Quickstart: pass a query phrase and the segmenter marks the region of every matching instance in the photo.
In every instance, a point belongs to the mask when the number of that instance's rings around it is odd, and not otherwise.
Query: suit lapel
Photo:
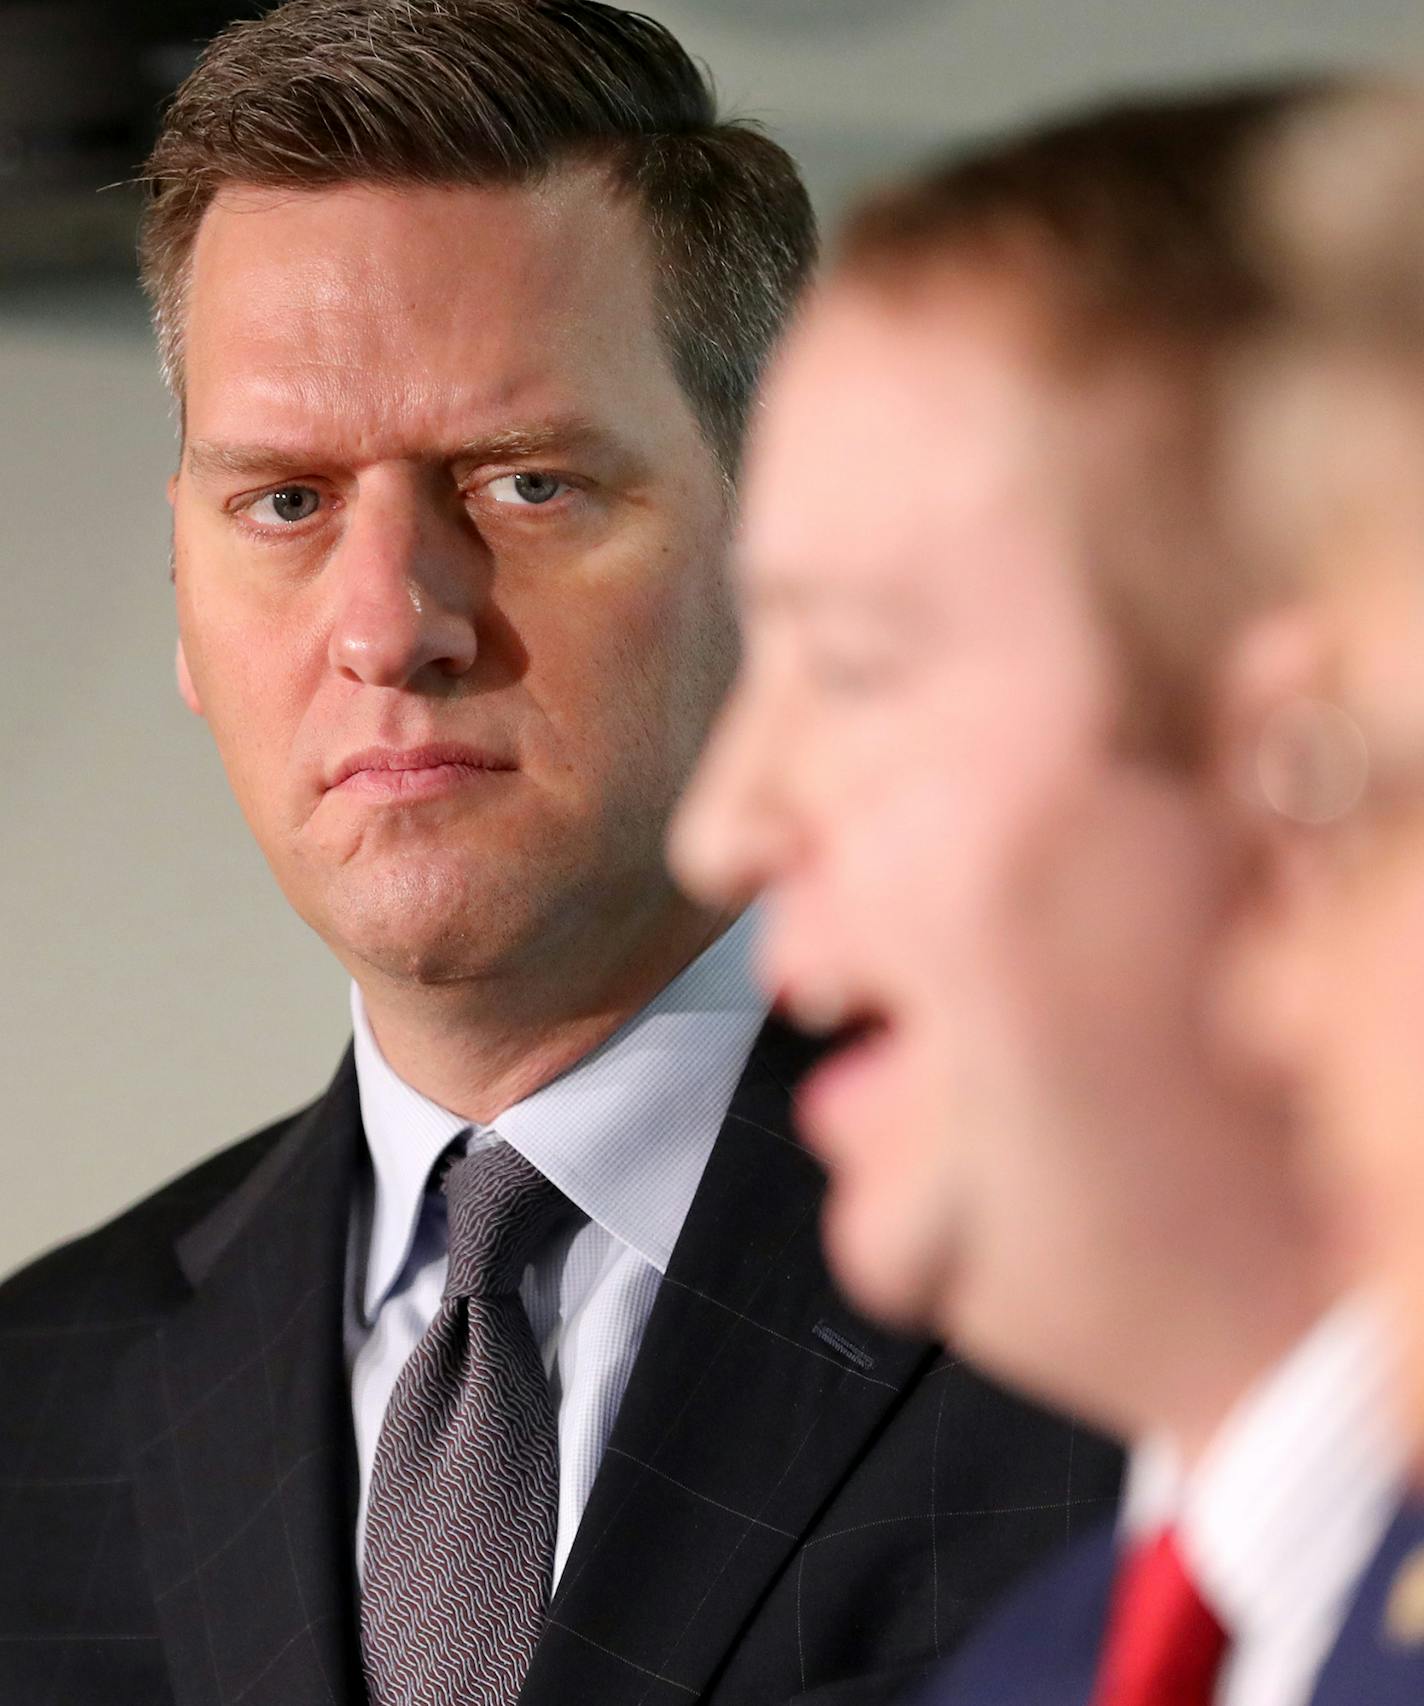
[[[774,1024],[763,1033],[730,1108],[663,1283],[607,1450],[522,1696],[527,1706],[563,1703],[577,1679],[587,1698],[623,1698],[635,1679],[640,1701],[685,1701],[705,1687],[799,1539],[933,1351],[880,1333],[851,1314],[835,1292],[821,1262],[818,1225],[823,1175],[790,1134],[790,1088],[807,1059],[807,1045]]]
[[[342,1318],[349,1205],[361,1127],[354,1069],[349,1054],[326,1096],[293,1123],[238,1189],[179,1243],[179,1258],[193,1292],[153,1337],[139,1346],[123,1376],[126,1422],[148,1563],[178,1706],[335,1706],[360,1699],[351,1563],[354,1451],[342,1354]]]

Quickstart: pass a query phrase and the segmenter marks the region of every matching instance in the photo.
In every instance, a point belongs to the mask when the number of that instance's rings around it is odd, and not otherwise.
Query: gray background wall
[[[288,913],[232,806],[204,733],[174,695],[164,482],[173,457],[173,437],[136,296],[120,286],[21,287],[0,279],[0,1271],[113,1211],[206,1152],[314,1094],[335,1063],[347,1031],[343,980],[319,943]],[[801,157],[821,206],[831,216],[854,189],[947,140],[1106,91],[1315,66],[1391,66],[1424,60],[1424,29],[1410,0],[855,0],[834,27],[841,0],[641,0],[710,64],[730,105],[768,122]]]

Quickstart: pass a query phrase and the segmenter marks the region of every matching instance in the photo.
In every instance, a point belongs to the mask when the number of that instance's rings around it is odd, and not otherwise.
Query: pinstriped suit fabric
[[[497,1143],[453,1164],[444,1183],[449,1209],[449,1273],[441,1308],[397,1381],[379,1439],[372,1473],[362,1603],[363,1648],[373,1706],[512,1706],[544,1622],[557,1521],[558,1476],[555,1416],[542,1363],[518,1290],[523,1269],[569,1203],[508,1144]]]

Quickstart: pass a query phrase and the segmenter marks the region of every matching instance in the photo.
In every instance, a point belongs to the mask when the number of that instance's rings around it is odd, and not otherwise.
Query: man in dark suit
[[[683,899],[661,862],[666,818],[732,668],[736,637],[723,566],[742,422],[757,373],[813,258],[810,208],[788,156],[754,130],[718,122],[704,78],[661,27],[587,0],[295,0],[218,38],[175,101],[150,164],[142,263],[184,429],[173,498],[181,694],[210,725],[238,799],[289,900],[352,972],[355,1045],[322,1098],[13,1279],[0,1297],[0,1700],[7,1706],[302,1706],[338,1702],[767,1702],[891,1686],[952,1646],[999,1587],[1112,1495],[1115,1454],[912,1338],[883,1334],[841,1304],[817,1253],[821,1173],[791,1135],[789,1101],[805,1053],[749,978],[752,916]]]
[[[1251,648],[1223,680],[1227,644],[1248,634],[1270,651],[1279,594],[1241,555],[1218,500],[1219,369],[1273,323],[1278,304],[1237,227],[1238,172],[1303,93],[1265,90],[1124,106],[1073,118],[947,163],[884,197],[853,220],[832,276],[779,359],[748,464],[742,566],[748,659],[674,833],[678,869],[709,905],[764,891],[767,969],[793,1015],[853,1029],[850,1045],[805,1087],[807,1137],[829,1163],[828,1249],[853,1298],[887,1319],[936,1327],[994,1371],[1133,1440],[1125,1505],[975,1636],[927,1697],[950,1706],[1305,1706],[1319,1678],[1330,1700],[1374,1698],[1332,1679],[1353,1645],[1350,1608],[1374,1556],[1393,1556],[1406,1455],[1388,1408],[1392,1338],[1375,1297],[1356,1295],[1332,1241],[1332,1214],[1302,1166],[1302,1126],[1279,1081],[1235,1035],[1231,947],[1257,902],[1274,804],[1296,789],[1291,726],[1257,746]]]

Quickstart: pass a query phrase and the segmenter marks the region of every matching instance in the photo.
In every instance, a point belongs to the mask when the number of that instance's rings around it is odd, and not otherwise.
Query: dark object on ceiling
[[[132,276],[137,193],[130,182],[149,149],[162,105],[193,65],[202,44],[232,19],[262,12],[273,0],[0,0],[0,282],[33,282],[60,273],[107,271]],[[698,0],[749,30],[780,37],[877,28],[950,0]]]
[[[261,5],[213,0],[0,0],[0,282],[30,279],[58,271],[114,270],[132,273],[136,191],[127,186],[150,146],[161,106],[194,61],[202,43],[234,17],[253,13]]]

